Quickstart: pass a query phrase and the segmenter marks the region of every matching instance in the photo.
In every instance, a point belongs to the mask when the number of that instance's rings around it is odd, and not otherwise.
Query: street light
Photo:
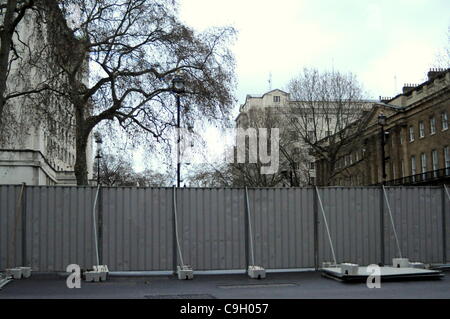
[[[100,185],[100,160],[102,157],[102,143],[103,143],[101,135],[99,132],[95,133],[95,142],[97,145],[97,153],[95,158],[97,159],[97,185]]]
[[[386,116],[382,113],[380,113],[378,117],[378,123],[381,127],[380,132],[381,152],[382,172],[382,184],[385,185],[386,181],[386,170],[385,145],[385,132],[384,127],[386,124]]]
[[[172,90],[175,94],[176,92],[177,112],[177,186],[179,189],[180,185],[180,171],[181,167],[180,158],[180,95],[185,92],[185,83],[184,79],[181,74],[177,74],[172,80]]]

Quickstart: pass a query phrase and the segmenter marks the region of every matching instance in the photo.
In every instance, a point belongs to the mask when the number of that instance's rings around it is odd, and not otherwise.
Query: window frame
[[[410,143],[414,142],[415,138],[414,130],[414,126],[410,125],[408,131],[409,129],[409,133],[408,135],[409,141]]]
[[[424,121],[419,121],[419,139],[424,138],[425,136],[425,126]]]

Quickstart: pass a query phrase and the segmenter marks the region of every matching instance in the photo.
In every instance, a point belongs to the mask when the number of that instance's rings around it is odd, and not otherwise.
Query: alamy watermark
[[[70,273],[66,280],[66,284],[69,289],[80,288],[81,288],[81,269],[79,265],[75,264],[71,264],[67,266],[66,271],[66,272]]]
[[[374,264],[367,266],[367,273],[370,274],[367,279],[366,284],[369,289],[380,288],[381,288],[381,270],[380,266]]]
[[[279,168],[279,142],[280,128],[250,128],[246,129],[238,128],[235,129],[228,129],[219,137],[219,140],[214,143],[221,149],[223,156],[217,161],[231,164],[234,163],[242,164],[249,163],[253,164],[258,163],[262,164],[260,171],[261,174],[275,174]],[[187,129],[179,128],[179,153],[174,152],[175,157],[174,160],[182,163],[186,162],[200,164],[204,163],[204,158],[196,155],[204,152],[204,145],[198,142],[198,135]]]

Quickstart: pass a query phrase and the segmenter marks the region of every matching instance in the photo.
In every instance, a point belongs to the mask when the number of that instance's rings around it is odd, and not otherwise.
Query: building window
[[[425,130],[424,123],[423,121],[419,121],[419,138],[423,138],[425,135]]]
[[[313,170],[315,169],[315,163],[314,162],[310,162],[310,169]]]
[[[446,172],[446,175],[449,175],[450,173],[450,151],[449,146],[445,146],[447,147],[444,147],[444,160]]]
[[[422,153],[421,156],[421,171],[423,180],[424,180],[426,176],[425,174],[427,171],[427,157],[425,153]]]
[[[307,134],[307,139],[312,143],[316,142],[315,141],[315,132],[313,131],[308,131]]]
[[[436,122],[435,117],[431,117],[430,120],[430,133],[431,135],[436,133]]]
[[[438,155],[437,150],[432,150],[432,163],[433,177],[437,177],[438,163]]]
[[[392,179],[394,179],[395,181],[396,177],[396,170],[395,163],[392,163]]]
[[[415,156],[412,156],[411,159],[411,175],[416,175],[416,160]]]
[[[447,130],[448,128],[448,114],[447,112],[443,112],[442,114],[441,112],[441,118],[442,130]]]
[[[414,141],[414,128],[415,127],[411,126],[409,128],[409,141],[412,142]]]
[[[402,145],[403,143],[403,135],[401,130],[399,133],[399,144]]]
[[[273,100],[275,103],[279,103],[280,101],[280,96],[275,96],[274,95]]]

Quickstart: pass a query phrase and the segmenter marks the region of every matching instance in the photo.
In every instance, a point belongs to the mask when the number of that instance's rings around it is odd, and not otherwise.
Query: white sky
[[[443,48],[447,42],[447,30],[450,25],[450,1],[446,0],[308,0],[180,0],[180,18],[189,25],[199,30],[218,25],[233,25],[238,31],[238,38],[233,48],[236,57],[238,82],[237,97],[240,103],[244,102],[246,94],[262,94],[269,90],[268,75],[272,73],[272,88],[285,88],[288,81],[304,67],[331,68],[355,73],[373,98],[380,96],[395,96],[404,83],[417,83],[422,81],[428,69],[432,66],[437,51]]]

